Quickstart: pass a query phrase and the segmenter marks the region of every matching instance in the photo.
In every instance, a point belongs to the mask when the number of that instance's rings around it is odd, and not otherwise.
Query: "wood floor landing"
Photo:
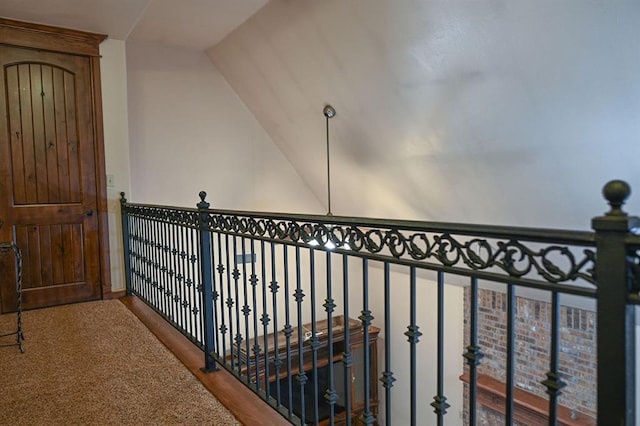
[[[270,426],[291,425],[287,421],[250,390],[236,380],[233,376],[223,369],[212,373],[206,373],[200,370],[204,363],[203,352],[143,302],[135,297],[124,297],[120,299],[149,329],[191,372],[240,422],[246,425],[261,425]]]

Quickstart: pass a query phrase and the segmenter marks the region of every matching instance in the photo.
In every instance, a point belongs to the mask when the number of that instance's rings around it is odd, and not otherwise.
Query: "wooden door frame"
[[[108,220],[108,202],[106,186],[106,174],[103,126],[99,44],[106,39],[106,35],[93,33],[7,19],[0,17],[0,44],[4,44],[9,46],[42,50],[88,57],[90,62],[93,108],[93,127],[96,182],[98,217],[100,272],[102,299],[110,298],[112,294],[111,283]]]

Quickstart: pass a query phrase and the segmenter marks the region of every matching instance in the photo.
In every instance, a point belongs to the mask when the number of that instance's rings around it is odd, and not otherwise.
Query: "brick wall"
[[[561,405],[593,418],[596,418],[596,339],[595,312],[569,307],[561,306],[560,377],[567,384],[558,400]],[[549,370],[550,342],[551,304],[544,302],[520,297],[516,297],[515,345],[516,361],[514,382],[515,386],[540,397],[547,398],[546,387],[541,384]],[[478,367],[478,372],[492,377],[506,383],[506,355],[507,297],[505,293],[488,290],[478,290],[478,342],[484,356]],[[504,421],[495,422],[501,415],[485,408],[477,413],[481,424],[498,424]],[[465,293],[465,348],[469,343],[469,288]],[[469,400],[465,389],[465,401]]]

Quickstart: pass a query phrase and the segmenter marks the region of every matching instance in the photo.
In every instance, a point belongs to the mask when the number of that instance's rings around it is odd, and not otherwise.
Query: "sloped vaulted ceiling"
[[[640,28],[640,3],[632,0],[503,1],[499,0],[455,1],[379,0],[273,0],[208,52],[214,63],[319,198],[326,200],[324,103],[332,103],[338,115],[330,121],[333,214],[377,216],[587,229],[591,218],[607,210],[599,190],[611,178],[625,178],[636,189],[628,208],[640,215]]]

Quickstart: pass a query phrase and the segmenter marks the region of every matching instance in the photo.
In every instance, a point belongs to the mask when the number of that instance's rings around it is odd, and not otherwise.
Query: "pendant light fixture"
[[[334,107],[328,104],[326,104],[323,109],[323,113],[326,119],[326,159],[327,181],[327,203],[328,209],[327,216],[332,216],[331,205],[331,180],[330,157],[329,119],[334,117],[336,115],[336,111]],[[334,243],[332,236],[328,235],[324,244],[325,249],[331,251],[337,248],[336,243]],[[317,236],[308,241],[308,244],[313,247],[318,246],[322,244],[321,238]],[[342,243],[338,243],[339,247],[344,250],[352,250],[347,241]]]
[[[326,119],[326,156],[327,178],[327,201],[328,209],[327,216],[332,216],[331,205],[331,195],[330,154],[329,122],[329,119],[334,117],[336,114],[334,107],[328,104],[326,104],[323,109],[323,113]]]

